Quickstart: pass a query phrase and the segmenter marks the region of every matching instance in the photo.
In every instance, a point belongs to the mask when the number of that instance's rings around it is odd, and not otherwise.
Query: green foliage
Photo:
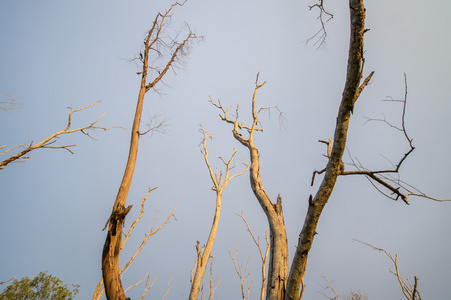
[[[45,274],[48,272],[40,272],[38,276],[31,280],[27,277],[22,278],[20,281],[14,279],[13,283],[6,287],[0,295],[0,300],[71,300],[79,291],[79,285],[72,285],[72,290],[69,289],[67,285],[63,285],[63,283],[59,278]]]

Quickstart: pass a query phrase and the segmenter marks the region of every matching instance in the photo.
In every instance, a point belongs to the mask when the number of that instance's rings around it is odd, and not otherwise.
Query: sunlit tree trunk
[[[258,74],[252,100],[252,112],[253,122],[251,126],[246,126],[238,120],[239,111],[237,106],[235,120],[230,119],[227,114],[228,110],[224,109],[219,100],[217,104],[211,100],[212,104],[222,110],[223,114],[219,116],[225,121],[234,125],[232,132],[235,139],[239,141],[243,146],[247,147],[250,153],[250,184],[253,192],[264,212],[268,221],[270,232],[270,252],[266,292],[266,299],[274,300],[279,299],[283,299],[288,278],[288,248],[287,237],[282,208],[282,201],[279,195],[275,204],[273,203],[267,194],[262,184],[260,173],[259,158],[259,153],[254,143],[253,137],[255,132],[262,130],[258,118],[259,112],[269,109],[276,109],[276,107],[263,107],[257,110],[255,104],[257,91],[266,83],[258,84]],[[243,137],[240,130],[247,131],[248,138]]]
[[[210,257],[214,242],[216,237],[221,209],[222,201],[222,196],[225,189],[230,180],[245,173],[250,168],[247,166],[239,173],[230,176],[230,171],[233,166],[235,155],[237,151],[236,148],[228,162],[221,158],[220,158],[225,166],[225,174],[224,178],[221,170],[218,176],[218,174],[212,170],[208,157],[208,152],[206,144],[208,139],[213,138],[201,126],[201,131],[204,135],[203,142],[203,150],[201,150],[211,178],[213,185],[212,189],[216,192],[216,199],[215,212],[212,225],[209,236],[205,245],[206,246],[201,247],[198,241],[196,246],[197,254],[197,258],[195,266],[192,272],[195,276],[191,275],[191,288],[189,298],[189,300],[197,300],[199,295],[201,284],[204,277],[207,264]]]
[[[111,215],[107,223],[108,231],[103,250],[102,257],[102,271],[106,297],[110,300],[125,300],[126,298],[120,277],[119,256],[121,247],[122,229],[127,214],[130,210],[131,206],[126,207],[126,203],[129,190],[132,180],[136,163],[140,133],[139,129],[140,125],[145,93],[152,89],[160,81],[170,68],[180,60],[179,56],[186,55],[187,42],[192,38],[196,38],[194,34],[190,32],[184,40],[178,43],[175,39],[168,41],[162,41],[161,31],[165,25],[165,20],[171,16],[173,7],[182,5],[186,2],[173,4],[164,14],[158,14],[154,20],[152,28],[150,29],[144,42],[144,49],[139,58],[143,63],[141,84],[133,123],[131,133],[131,140],[128,158],[123,177],[113,208]],[[164,66],[160,71],[155,67],[149,66],[148,62],[150,51],[156,51],[160,56],[164,52],[170,51],[170,56]],[[147,77],[150,71],[158,71],[158,75],[154,72],[156,77],[151,82],[147,83]]]
[[[102,265],[103,277],[105,288],[105,292],[107,299],[122,300],[126,299],[119,272],[119,258],[121,243],[123,226],[127,214],[132,206],[125,207],[129,189],[131,184],[134,172],[138,150],[139,136],[139,128],[142,112],[144,97],[146,90],[145,85],[146,75],[143,74],[136,110],[131,133],[131,138],[129,154],[124,174],[109,221],[108,233],[106,239],[103,250],[102,259]]]

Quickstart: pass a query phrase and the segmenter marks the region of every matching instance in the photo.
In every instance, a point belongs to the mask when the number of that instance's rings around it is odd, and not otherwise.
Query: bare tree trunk
[[[119,257],[121,245],[122,231],[126,216],[132,206],[125,207],[129,189],[131,184],[135,167],[138,150],[139,136],[139,129],[145,92],[146,92],[145,85],[146,76],[143,74],[134,120],[132,128],[129,155],[124,174],[109,221],[108,233],[106,239],[103,250],[102,259],[102,265],[103,277],[105,288],[105,293],[108,300],[124,300],[126,299],[120,277],[119,266]]]
[[[262,185],[260,177],[259,162],[259,154],[252,141],[248,147],[251,153],[251,164],[250,175],[251,187],[262,208],[264,211],[268,220],[270,231],[270,253],[267,280],[266,295],[266,299],[270,300],[283,299],[286,287],[286,283],[288,278],[288,249],[287,238],[282,208],[282,204],[280,196],[277,199],[276,205],[271,202]]]
[[[144,41],[144,51],[140,55],[140,59],[143,64],[142,73],[142,77],[136,110],[131,132],[131,138],[129,154],[123,177],[113,208],[111,215],[105,227],[109,227],[102,255],[102,270],[106,297],[110,300],[124,300],[126,299],[120,277],[119,262],[119,256],[121,248],[122,229],[125,221],[126,216],[130,210],[131,206],[126,207],[128,193],[132,180],[136,163],[140,133],[139,130],[145,94],[156,85],[173,65],[180,61],[179,55],[183,56],[186,52],[184,48],[189,40],[196,37],[191,31],[184,40],[179,43],[175,38],[169,41],[162,41],[163,37],[159,34],[165,25],[165,20],[172,16],[171,10],[176,6],[181,6],[187,1],[174,4],[163,14],[158,14],[155,19]],[[170,52],[170,57],[160,72],[156,67],[149,66],[148,61],[151,50],[156,51],[160,55],[164,52]],[[150,72],[158,70],[158,75],[151,82],[147,83],[147,76]],[[158,48],[163,46],[163,50]]]
[[[198,255],[196,263],[196,270],[193,278],[192,278],[190,294],[188,300],[197,300],[200,289],[201,282],[206,269],[207,264],[210,257],[216,234],[218,227],[219,220],[221,208],[221,201],[222,195],[217,195],[216,200],[216,206],[214,218],[213,222],[207,242],[205,247],[200,248],[199,241],[196,247]]]
[[[258,127],[258,116],[261,111],[276,107],[265,107],[261,108],[257,111],[255,105],[256,95],[259,88],[266,83],[258,84],[258,74],[252,100],[252,112],[253,124],[249,127],[239,123],[238,116],[239,111],[237,106],[235,120],[229,119],[227,115],[228,110],[224,109],[219,101],[218,105],[211,100],[211,103],[222,110],[223,115],[220,115],[223,120],[234,125],[233,132],[234,138],[240,142],[241,144],[249,149],[251,162],[250,169],[250,182],[252,190],[266,215],[269,224],[270,232],[270,255],[267,280],[266,297],[269,300],[284,299],[286,285],[288,278],[288,247],[286,229],[285,229],[281,198],[279,194],[276,204],[273,204],[262,185],[260,174],[259,161],[259,153],[253,142],[253,138],[255,131],[261,131],[262,129]],[[246,139],[240,134],[241,129],[246,130],[250,136]]]
[[[191,275],[191,288],[189,298],[189,300],[197,300],[199,293],[201,284],[212,249],[215,239],[218,227],[222,201],[222,194],[230,180],[241,175],[249,169],[249,165],[239,173],[230,176],[230,171],[237,150],[235,149],[229,161],[225,162],[225,159],[220,158],[225,165],[226,169],[224,178],[221,178],[223,174],[221,170],[218,177],[217,171],[213,172],[208,159],[207,140],[212,137],[201,127],[201,131],[204,135],[203,142],[203,150],[201,150],[213,184],[213,189],[216,193],[216,200],[215,213],[210,233],[205,246],[201,247],[198,241],[196,246],[197,256],[196,264],[191,274],[194,272],[194,276]]]
[[[330,196],[336,182],[337,178],[344,169],[342,159],[343,153],[345,149],[350,116],[353,110],[354,104],[364,85],[359,90],[359,86],[362,76],[362,65],[363,43],[365,11],[363,0],[349,0],[350,12],[350,26],[351,30],[347,72],[346,81],[338,114],[332,149],[326,169],[324,177],[318,191],[313,199],[310,196],[308,209],[302,230],[299,237],[298,243],[291,267],[289,279],[286,292],[285,299],[299,299],[300,293],[300,287],[304,279],[307,263],[307,257],[312,245],[320,215]]]

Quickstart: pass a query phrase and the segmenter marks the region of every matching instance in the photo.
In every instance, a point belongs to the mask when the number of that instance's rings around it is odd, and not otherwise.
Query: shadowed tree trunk
[[[345,149],[350,116],[353,111],[354,105],[360,93],[368,82],[373,73],[359,87],[362,76],[363,66],[363,43],[365,11],[363,0],[349,0],[350,16],[350,39],[346,80],[341,102],[339,109],[333,142],[331,152],[328,163],[325,170],[325,174],[320,186],[315,196],[309,198],[309,204],[303,227],[299,237],[298,243],[291,267],[290,272],[285,299],[299,299],[302,295],[301,286],[304,287],[303,282],[307,265],[307,258],[313,242],[318,222],[323,209],[327,202],[334,188],[337,178],[344,169],[342,158]]]

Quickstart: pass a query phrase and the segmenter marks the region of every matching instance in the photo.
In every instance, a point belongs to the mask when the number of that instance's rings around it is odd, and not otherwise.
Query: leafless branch
[[[222,113],[218,114],[222,120],[226,122],[234,125],[233,132],[234,137],[242,144],[247,147],[253,138],[254,131],[263,131],[262,125],[258,118],[260,113],[265,111],[276,110],[279,112],[279,121],[283,127],[284,120],[284,115],[282,111],[276,106],[260,107],[257,111],[256,106],[256,96],[259,89],[265,85],[266,81],[260,84],[258,83],[259,77],[259,72],[256,78],[255,86],[252,99],[252,116],[253,120],[252,125],[248,126],[244,125],[243,122],[239,123],[239,105],[237,105],[234,116],[233,114],[231,119],[229,116],[229,111],[231,107],[224,108],[219,100],[215,104],[210,95],[209,101],[211,104],[221,110]],[[248,134],[248,139],[244,138],[240,131],[245,130]]]
[[[250,258],[251,257],[249,257],[243,271],[243,266],[240,261],[236,258],[238,251],[238,247],[235,243],[234,245],[234,246],[233,256],[229,249],[228,251],[230,256],[234,264],[235,270],[240,279],[240,283],[242,295],[242,299],[244,300],[248,300],[249,298],[249,294],[253,283],[253,279],[252,279],[246,293],[245,288],[245,282],[251,272],[251,269],[248,273],[248,269]]]
[[[7,283],[15,279],[16,277],[15,275],[14,277],[6,281],[2,282],[0,282],[0,285]]]
[[[167,224],[177,208],[173,208],[175,209],[169,214],[167,218],[158,228],[154,230],[154,226],[156,222],[158,215],[155,219],[151,229],[145,236],[141,244],[135,253],[129,260],[125,266],[120,270],[120,273],[124,272],[130,265],[145,245],[151,236],[155,235],[158,232]]]
[[[325,43],[327,36],[327,32],[325,26],[327,22],[328,22],[334,17],[333,14],[325,10],[323,3],[323,0],[319,0],[319,3],[317,3],[313,5],[309,5],[309,10],[316,8],[320,9],[319,10],[319,16],[316,18],[320,21],[321,27],[312,37],[308,38],[305,42],[307,44],[316,39],[316,40],[313,45],[315,46],[318,45],[317,48],[318,49],[325,45]]]
[[[406,278],[407,282],[403,280],[399,271],[398,262],[398,257],[396,253],[394,257],[391,253],[381,248],[378,248],[368,243],[366,243],[356,239],[353,240],[380,252],[383,252],[392,262],[394,266],[395,270],[390,270],[391,273],[396,276],[402,291],[406,299],[411,300],[416,299],[421,300],[421,296],[417,288],[417,284],[418,278],[414,276],[415,282],[413,287],[409,280],[407,276]]]
[[[126,292],[131,288],[136,286],[140,283],[146,278],[144,276],[144,278],[140,280],[136,283],[128,287],[124,292],[125,293]]]
[[[219,284],[219,280],[218,278],[215,284],[213,284],[213,268],[214,256],[211,256],[210,259],[210,270],[209,287],[209,298],[207,299],[211,300],[217,287]]]
[[[330,293],[333,295],[331,296],[322,291],[320,293],[326,298],[330,300],[340,300],[340,298],[339,291],[335,290],[332,285],[331,283],[325,275],[323,275],[323,279],[327,282],[327,286],[322,289],[326,290],[330,290]]]
[[[256,239],[250,228],[248,223],[244,217],[243,212],[241,212],[241,214],[236,213],[236,215],[240,217],[246,225],[247,229],[253,240],[255,245],[258,247],[259,252],[262,263],[262,271],[261,269],[262,277],[260,299],[261,300],[263,300],[265,295],[266,270],[266,265],[269,252],[270,248],[270,244],[267,231],[265,231],[266,249],[264,254],[263,254],[259,240]]]
[[[320,140],[318,140],[318,142],[323,143],[327,145],[327,155],[324,155],[325,157],[330,158],[331,154],[332,138],[331,136],[328,141]],[[311,182],[311,186],[313,186],[315,177],[316,177],[316,174],[321,174],[325,172],[326,170],[326,168],[324,168],[324,169],[320,171],[316,170],[313,173]]]
[[[151,289],[155,282],[157,278],[157,276],[155,277],[149,287],[148,284],[148,283],[150,276],[151,275],[147,275],[146,286],[143,293],[141,300],[143,300],[148,291]]]
[[[65,134],[69,134],[77,132],[81,132],[91,138],[94,139],[89,133],[90,131],[101,130],[107,131],[113,128],[118,128],[117,126],[105,127],[95,125],[105,116],[105,113],[100,117],[96,120],[90,124],[82,127],[76,128],[71,128],[72,124],[72,118],[74,114],[89,108],[101,101],[98,101],[94,103],[86,106],[79,109],[73,109],[73,106],[69,107],[70,111],[68,117],[68,121],[66,127],[62,130],[54,133],[44,139],[40,142],[35,144],[31,143],[25,143],[21,145],[12,147],[6,150],[0,154],[0,156],[5,154],[12,150],[19,148],[25,148],[19,152],[0,162],[0,170],[5,168],[9,163],[22,162],[30,159],[30,157],[26,155],[30,152],[37,149],[64,149],[68,151],[73,154],[73,151],[69,148],[76,146],[75,144],[58,146],[51,146],[58,141],[58,138]],[[4,148],[7,146],[2,146],[0,149]]]
[[[403,163],[414,150],[413,141],[409,136],[406,129],[405,120],[407,97],[407,83],[406,74],[404,74],[405,84],[405,92],[403,100],[394,100],[391,98],[391,102],[403,103],[401,122],[401,126],[396,126],[387,121],[385,118],[381,119],[369,119],[364,123],[371,121],[380,121],[388,125],[393,128],[402,132],[409,145],[409,149],[392,169],[388,169],[373,171],[366,169],[360,162],[358,166],[352,158],[352,164],[358,171],[344,171],[339,175],[363,175],[368,178],[374,187],[385,196],[393,200],[402,199],[407,204],[409,204],[409,196],[416,196],[440,202],[451,201],[451,199],[443,199],[443,200],[428,196],[414,187],[399,179],[399,171]],[[390,191],[391,195],[387,194],[377,187],[378,185]],[[396,173],[397,177],[391,175]]]
[[[16,100],[12,98],[5,101],[0,101],[0,110],[8,111],[9,110],[14,110],[20,107],[21,107],[21,105],[15,101]],[[7,94],[2,94],[1,93],[0,98],[3,97],[7,96]]]
[[[375,72],[373,70],[365,79],[361,84],[358,89],[354,98],[355,100],[353,101],[356,101],[357,100],[364,89],[370,82],[371,79]],[[365,60],[362,53],[362,61],[361,72],[362,74],[363,70]],[[351,113],[353,113],[353,111],[355,103],[354,102],[352,109],[351,108]]]
[[[159,115],[155,115],[151,117],[150,117],[148,122],[146,123],[146,127],[147,129],[143,132],[138,133],[141,135],[144,135],[150,132],[151,134],[155,133],[159,133],[162,134],[166,133],[167,123],[167,119],[165,118],[161,120],[161,116]]]
[[[324,274],[323,276],[324,280],[327,282],[327,286],[323,287],[323,291],[318,292],[321,294],[326,298],[330,300],[341,300],[339,299],[348,300],[368,300],[366,293],[354,292],[353,290],[349,290],[349,292],[345,294],[341,293],[341,296],[338,290],[335,290],[332,284]],[[330,290],[330,292],[326,293],[327,290]]]
[[[206,144],[207,142],[212,136],[206,132],[203,126],[201,125],[199,130],[203,136],[201,150],[213,184],[212,190],[214,190],[216,194],[216,199],[215,212],[212,225],[205,246],[201,247],[198,240],[196,245],[197,259],[194,267],[191,272],[191,289],[189,297],[190,300],[194,300],[198,299],[198,295],[205,277],[205,272],[207,265],[215,239],[219,221],[220,211],[221,213],[222,195],[229,181],[235,177],[240,176],[248,170],[250,166],[248,165],[240,172],[231,176],[230,175],[230,171],[233,167],[234,158],[237,151],[236,148],[228,162],[221,158],[220,159],[225,166],[224,179],[222,170],[218,175],[217,170],[213,173],[208,157],[208,150]]]
[[[172,289],[174,285],[173,286],[173,281],[174,277],[171,277],[168,281],[166,289],[164,294],[162,300],[164,300],[168,294],[169,294]]]
[[[129,260],[126,264],[119,272],[121,276],[131,264],[137,256],[141,251],[148,241],[150,237],[157,233],[160,230],[168,223],[170,218],[174,215],[176,208],[174,209],[169,215],[165,221],[156,229],[154,229],[156,223],[158,219],[158,210],[155,218],[150,230],[145,236],[141,244],[134,254]],[[121,252],[133,231],[136,225],[142,217],[144,213],[144,205],[149,195],[153,190],[157,189],[157,187],[153,188],[149,188],[146,194],[142,199],[141,206],[141,210],[140,214],[135,220],[130,227],[123,241],[121,245],[120,250]],[[99,300],[104,292],[104,288],[102,288],[103,282],[103,277],[98,284],[95,291],[93,296],[93,300]],[[105,229],[108,223],[107,222],[104,229]],[[155,277],[154,281],[157,279]],[[153,285],[153,283],[149,288]],[[143,294],[147,293],[147,291]],[[147,282],[146,287],[147,289]]]
[[[226,162],[222,157],[218,157],[223,163],[226,167],[224,181],[222,178],[222,170],[218,177],[217,169],[214,173],[208,160],[208,151],[206,146],[207,140],[212,139],[212,135],[205,131],[203,124],[199,130],[203,135],[201,152],[204,156],[205,162],[209,171],[211,179],[213,183],[213,190],[218,192],[222,194],[223,191],[227,185],[230,180],[245,173],[249,168],[250,166],[248,165],[240,172],[231,176],[229,175],[230,171],[233,167],[234,158],[237,151],[235,148],[231,158]]]
[[[147,194],[142,199],[141,206],[141,210],[140,214],[137,218],[132,224],[130,228],[123,241],[120,249],[122,250],[124,246],[132,232],[135,226],[139,221],[143,215],[144,213],[144,205],[151,191],[152,191],[158,188],[156,187],[152,188],[149,188]],[[152,229],[158,217],[158,213],[157,211],[157,216],[154,221],[154,224],[152,225]]]
[[[160,82],[169,69],[176,73],[176,69],[182,67],[184,63],[183,59],[189,54],[189,41],[203,39],[194,34],[187,25],[188,33],[182,41],[179,41],[179,33],[172,37],[166,34],[165,32],[167,25],[173,14],[173,9],[177,6],[183,6],[186,2],[186,0],[183,2],[177,2],[171,5],[169,9],[164,13],[160,13],[156,16],[151,29],[150,29],[144,42],[144,49],[140,52],[139,59],[143,64],[143,68],[141,72],[137,73],[145,78],[148,74],[155,77],[154,79],[145,83],[145,87],[146,91],[155,88],[156,83]],[[152,54],[153,60],[149,65],[148,58]]]

